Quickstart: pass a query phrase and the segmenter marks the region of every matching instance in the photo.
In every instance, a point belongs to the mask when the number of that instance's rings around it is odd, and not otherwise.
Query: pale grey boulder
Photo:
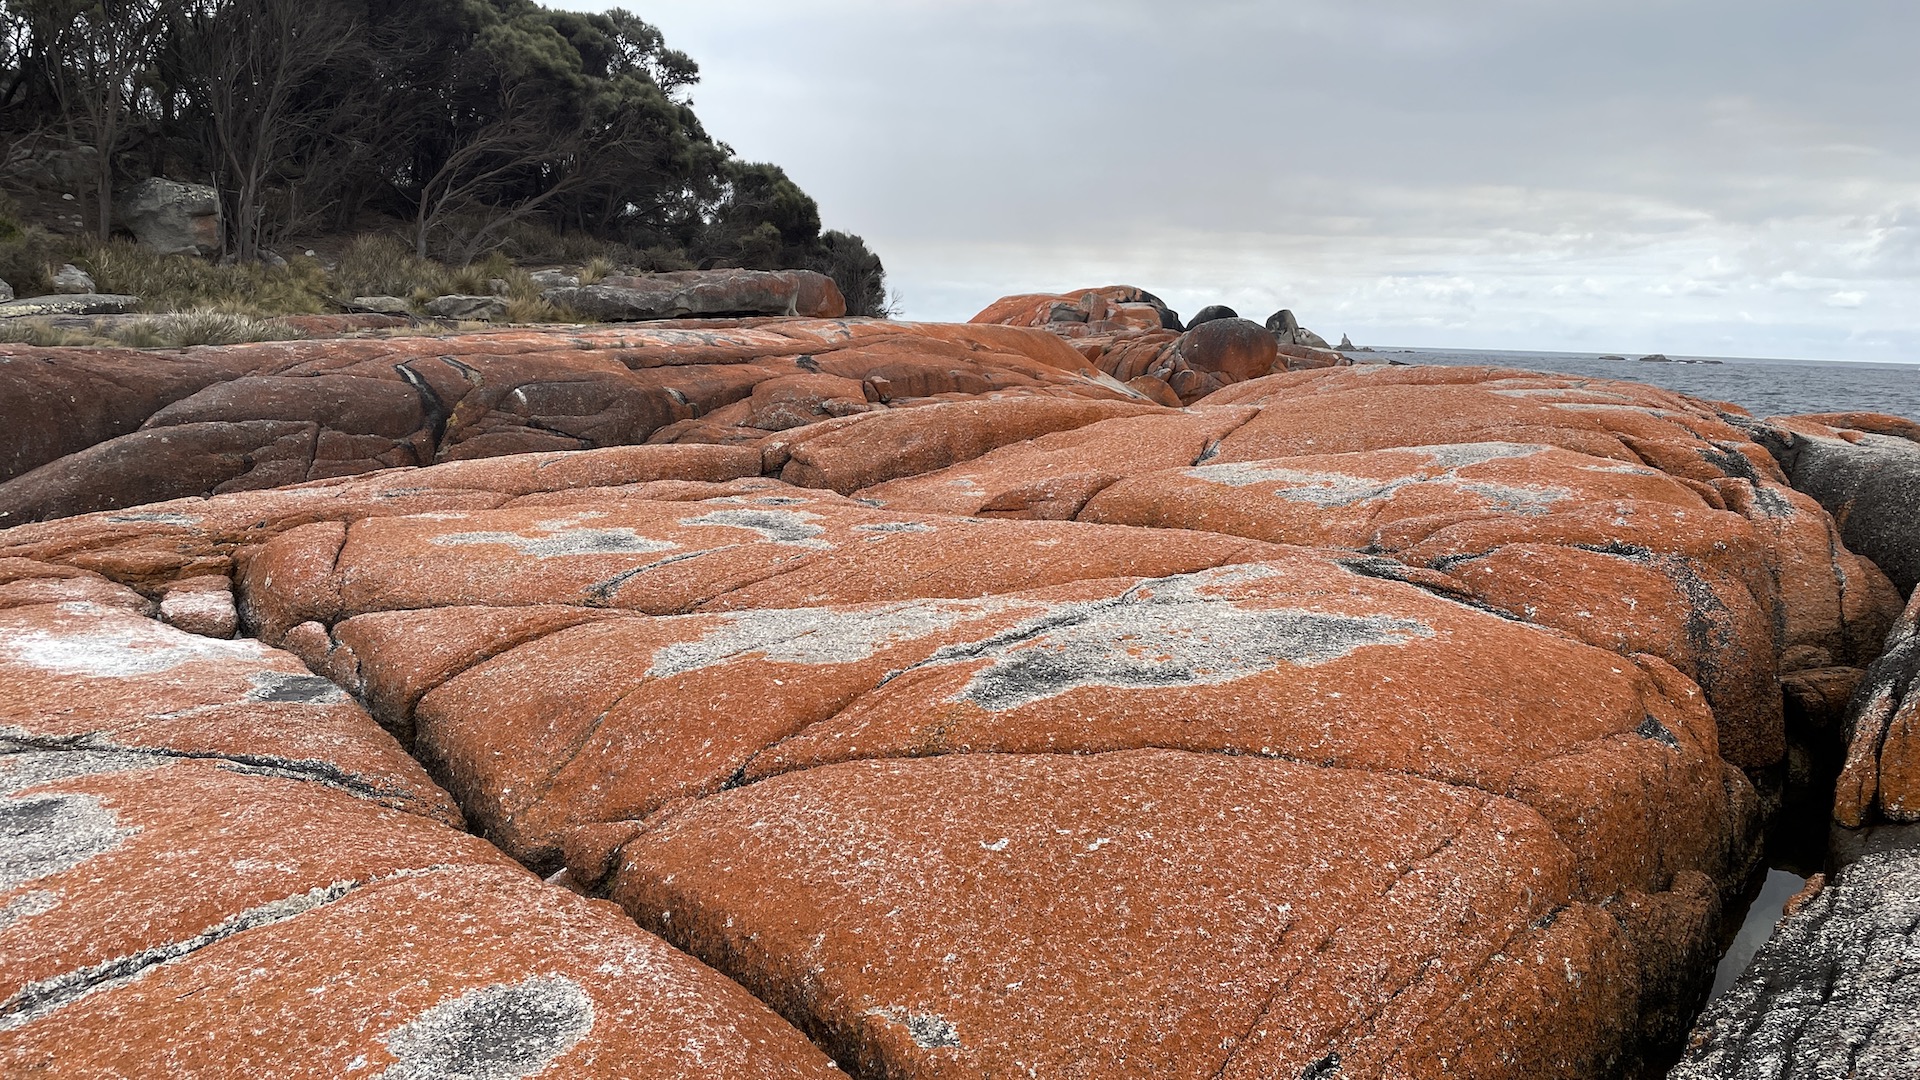
[[[507,301],[495,296],[445,295],[426,302],[425,309],[429,315],[440,318],[482,321],[496,321],[505,317],[507,310]]]
[[[96,288],[94,280],[86,273],[71,263],[61,265],[52,278],[52,283],[55,293],[66,295],[94,294]]]
[[[118,221],[142,244],[161,253],[210,256],[219,253],[222,247],[222,223],[220,202],[215,188],[154,177],[141,182],[123,195],[117,208]]]

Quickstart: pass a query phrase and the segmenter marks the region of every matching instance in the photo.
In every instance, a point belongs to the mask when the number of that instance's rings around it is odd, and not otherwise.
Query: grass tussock
[[[306,337],[303,333],[279,322],[231,312],[199,311],[146,318],[116,327],[108,333],[108,338],[116,344],[137,348],[174,348],[205,345],[228,345],[267,341],[297,340]]]
[[[46,319],[0,319],[0,344],[21,344],[42,347],[59,347],[80,344],[93,344],[98,343],[89,336],[75,333],[55,327]]]
[[[104,244],[85,241],[72,261],[92,276],[99,292],[138,296],[147,310],[159,313],[215,310],[261,318],[292,314],[309,314],[330,311],[328,274],[317,261],[300,256],[279,267],[262,264],[220,265],[189,256],[162,255],[127,240],[117,239]]]

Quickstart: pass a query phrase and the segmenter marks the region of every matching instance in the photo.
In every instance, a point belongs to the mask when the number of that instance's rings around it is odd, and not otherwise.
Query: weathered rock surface
[[[1920,425],[1897,417],[1866,414],[1773,418],[1756,435],[1773,452],[1794,488],[1814,497],[1834,516],[1848,547],[1874,560],[1909,595],[1920,581]]]
[[[1296,369],[1269,329],[1229,318],[1174,332],[1149,296],[1120,290],[1008,300],[989,313],[1094,332],[792,320],[299,342],[166,356],[172,389],[124,396],[129,426],[20,477],[75,510],[137,464],[132,448],[261,424],[348,449],[254,453],[195,475],[187,498],[99,509],[0,531],[0,777],[16,774],[26,878],[0,883],[0,972],[22,988],[0,1018],[3,1068],[109,1073],[148,1031],[180,1071],[447,1073],[472,1058],[477,1017],[511,1017],[511,1076],[561,1066],[590,1075],[830,1075],[829,1057],[857,1076],[1614,1077],[1672,1046],[1710,974],[1723,898],[1738,897],[1756,856],[1761,801],[1749,779],[1787,763],[1782,684],[1804,726],[1830,724],[1861,668],[1920,622],[1813,498],[1794,490],[1745,417],[1631,383],[1476,369]],[[1862,685],[1898,687],[1871,747],[1873,813],[1886,816],[1906,676],[1877,666]],[[9,355],[0,372],[26,386],[92,386],[80,356]],[[1172,356],[1216,391],[1181,408],[1171,382],[1121,364]]]
[[[505,318],[507,303],[497,295],[441,295],[425,303],[424,308],[430,316],[459,320],[494,321]]]
[[[72,264],[63,264],[53,275],[51,280],[55,293],[63,295],[87,295],[95,293],[95,283],[89,275]]]
[[[815,318],[839,318],[846,314],[846,303],[831,278],[813,271],[797,270],[763,271],[729,269],[608,277],[593,285],[558,285],[543,292],[543,299],[597,321],[620,322],[722,316],[795,316]]]
[[[223,242],[221,205],[216,189],[208,186],[153,177],[139,183],[122,195],[116,207],[118,223],[133,234],[140,243],[162,254],[211,256],[221,253]]]
[[[1888,637],[1885,654],[1870,666],[1855,693],[1845,721],[1846,756],[1837,788],[1834,818],[1840,824],[1853,829],[1882,820],[1900,823],[1920,822],[1920,594],[1914,600]]]
[[[1778,930],[1737,983],[1704,1013],[1682,1060],[1670,1075],[1675,1080],[1752,1080],[1887,1078],[1913,1076],[1920,1058],[1920,848],[1865,856],[1829,881],[1817,878],[1790,904]]]
[[[139,297],[123,295],[82,292],[75,294],[59,294],[35,297],[12,299],[0,304],[0,319],[123,314],[135,311],[141,302]]]
[[[808,451],[799,447],[819,435],[805,426],[838,417],[881,421],[867,445],[901,436],[884,416],[892,411],[949,402],[948,422],[911,425],[967,454],[1044,432],[1017,401],[971,401],[977,395],[1032,397],[1038,410],[1101,403],[1147,408],[1146,398],[1101,376],[1066,344],[1048,335],[999,327],[945,327],[853,321],[786,321],[773,323],[485,332],[447,338],[352,338],[167,351],[0,347],[0,388],[22,408],[0,435],[0,526],[219,491],[258,489],[437,461],[659,441],[752,443],[800,427],[780,444],[806,468],[811,455],[860,437],[844,431]],[[900,458],[895,468],[929,468],[952,463],[931,446],[922,455]],[[862,468],[855,487],[886,478]]]

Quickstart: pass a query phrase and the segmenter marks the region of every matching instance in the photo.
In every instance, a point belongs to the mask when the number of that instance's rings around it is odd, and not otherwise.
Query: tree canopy
[[[0,138],[15,157],[52,145],[91,150],[91,201],[104,237],[113,188],[152,174],[210,183],[221,192],[231,254],[250,259],[288,235],[346,230],[368,210],[405,222],[417,252],[464,263],[498,247],[525,224],[703,265],[821,269],[837,277],[855,313],[881,313],[885,305],[884,269],[857,235],[825,232],[816,203],[776,165],[742,161],[705,131],[691,104],[699,67],[642,18],[624,10],[590,13],[551,10],[529,0],[0,0]]]

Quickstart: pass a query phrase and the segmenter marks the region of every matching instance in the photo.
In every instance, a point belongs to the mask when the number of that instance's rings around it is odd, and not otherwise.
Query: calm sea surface
[[[1371,354],[1359,353],[1356,358],[1389,359],[1411,364],[1482,365],[1638,381],[1744,407],[1757,416],[1844,411],[1878,411],[1920,420],[1920,365],[1727,358],[1716,364],[1643,362],[1636,359],[1604,360],[1593,354],[1381,348]],[[1673,355],[1674,360],[1710,359]]]

